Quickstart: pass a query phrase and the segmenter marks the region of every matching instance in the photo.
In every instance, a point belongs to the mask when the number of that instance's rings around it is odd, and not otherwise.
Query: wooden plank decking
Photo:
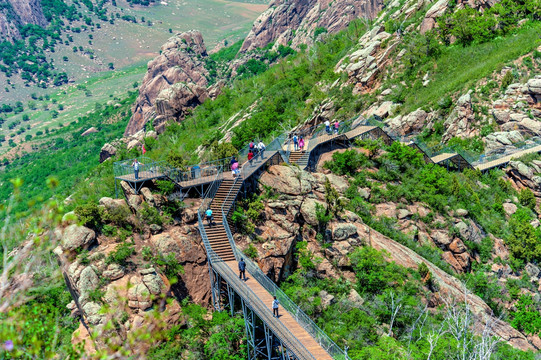
[[[280,318],[271,318],[275,321],[283,323],[288,329],[317,360],[332,360],[332,358],[296,320],[286,311],[280,306],[279,311]],[[247,278],[246,285],[263,303],[267,305],[267,309],[270,314],[272,314],[272,308],[273,296],[248,273]],[[235,261],[229,261],[225,263],[235,272],[238,272],[238,263]]]
[[[532,153],[537,153],[541,152],[541,145],[534,147],[517,152],[497,159],[476,165],[475,169],[482,171],[485,171],[499,166],[504,165],[513,159],[518,158],[524,155]]]

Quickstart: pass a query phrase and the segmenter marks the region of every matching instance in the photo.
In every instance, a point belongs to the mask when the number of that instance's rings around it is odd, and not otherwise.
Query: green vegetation
[[[347,346],[349,356],[353,359],[410,359],[424,356],[431,352],[434,359],[445,359],[452,358],[463,352],[471,353],[473,347],[462,348],[461,342],[453,335],[453,322],[449,314],[444,311],[426,312],[422,299],[430,296],[430,290],[423,286],[422,277],[422,263],[418,273],[407,269],[387,260],[387,254],[375,250],[369,247],[362,247],[355,250],[350,256],[352,267],[356,277],[354,282],[338,279],[321,278],[307,275],[305,268],[298,270],[281,286],[287,295],[296,303],[341,347]],[[515,350],[507,345],[500,344],[497,349],[495,358],[534,359],[534,354]],[[456,305],[455,310],[459,319],[464,320],[468,310]],[[480,340],[469,331],[461,334],[474,343]],[[425,335],[432,332],[436,334],[439,328],[445,330],[436,338],[431,339]],[[334,297],[331,302],[324,302],[330,296]],[[429,272],[425,264],[425,279]],[[359,296],[350,296],[355,291]]]
[[[72,299],[64,284],[62,279],[57,279],[45,289],[33,291],[28,295],[33,299],[5,313],[0,313],[0,337],[3,341],[12,340],[15,349],[11,352],[7,352],[0,346],[0,359],[24,359],[51,358],[57,356],[64,358],[78,358],[78,350],[72,348],[71,341],[72,334],[78,327],[78,320],[70,316],[70,311],[66,306]]]
[[[117,246],[115,250],[111,252],[105,260],[107,264],[115,263],[124,266],[126,266],[128,258],[132,256],[135,252],[133,243],[123,242]]]
[[[147,355],[149,360],[175,359],[183,358],[187,353],[195,359],[214,360],[240,360],[246,358],[246,343],[244,325],[244,319],[240,317],[230,317],[228,312],[213,312],[210,320],[206,309],[196,304],[189,304],[186,300],[182,305],[182,314],[186,321],[186,325],[176,325],[170,328],[165,335],[163,343],[150,349]]]
[[[534,50],[539,44],[537,35],[539,31],[538,12],[539,5],[534,1],[506,0],[483,12],[477,11],[468,7],[454,12],[449,12],[438,20],[439,28],[422,35],[416,32],[406,33],[402,47],[409,50],[402,60],[407,70],[398,72],[387,85],[395,84],[399,87],[389,97],[397,102],[404,103],[400,110],[404,113],[408,113],[418,108],[445,108],[439,102],[453,94],[466,91],[482,79],[501,69],[502,65],[514,60]],[[430,73],[430,83],[426,86],[422,85],[421,74]],[[512,81],[512,75],[510,71],[505,75],[503,89]],[[531,19],[524,25],[518,28],[517,23],[522,19]],[[457,42],[453,45],[448,44],[451,37],[457,38]],[[406,88],[401,83],[411,84]]]
[[[41,144],[42,151],[32,152],[10,162],[0,174],[0,183],[6,183],[17,174],[23,181],[21,192],[24,201],[18,203],[15,211],[23,211],[27,206],[25,201],[42,201],[49,198],[54,194],[64,198],[73,193],[73,189],[79,185],[85,179],[85,175],[91,170],[101,178],[101,184],[97,184],[109,196],[113,196],[114,188],[112,173],[112,162],[107,162],[96,167],[101,147],[106,143],[121,136],[131,114],[129,109],[135,97],[133,92],[129,97],[121,101],[122,106],[116,109],[113,105],[102,107],[101,110],[81,118],[76,122],[56,131],[53,136],[46,134],[39,138],[44,140]],[[54,191],[34,184],[44,184],[47,178],[56,177],[62,180]],[[7,186],[2,186],[0,190],[0,201],[5,201],[11,194],[11,189]],[[90,193],[80,195],[89,200],[94,199],[96,203],[99,195],[104,196],[104,192]],[[93,125],[100,132],[84,137],[79,135]],[[118,119],[112,122],[107,122],[103,119]],[[0,210],[0,217],[2,217],[2,210]]]

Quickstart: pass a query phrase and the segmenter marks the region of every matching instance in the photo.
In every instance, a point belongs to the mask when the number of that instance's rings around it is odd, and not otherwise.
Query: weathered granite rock
[[[112,145],[108,143],[105,143],[101,149],[100,154],[100,163],[101,163],[110,158],[116,155],[117,151],[117,149]]]
[[[96,238],[96,235],[94,231],[85,227],[74,224],[69,226],[64,230],[61,241],[61,245],[64,250],[68,250],[72,251],[81,248],[87,248],[93,243]]]

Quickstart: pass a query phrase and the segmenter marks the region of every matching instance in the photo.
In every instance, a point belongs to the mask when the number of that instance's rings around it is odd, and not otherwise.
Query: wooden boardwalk
[[[497,167],[499,167],[506,164],[513,159],[515,159],[527,154],[536,153],[541,153],[541,145],[539,145],[534,147],[517,152],[488,162],[475,165],[475,169],[482,171],[485,171]]]
[[[332,360],[332,358],[299,323],[295,320],[291,314],[286,311],[280,306],[279,311],[279,318],[272,317],[271,320],[266,322],[280,322],[286,326],[287,328],[313,356],[316,360]],[[247,272],[247,278],[245,285],[266,305],[266,309],[262,310],[272,316],[273,311],[272,308],[273,296]],[[227,261],[226,263],[236,274],[238,271],[238,263],[235,261]]]

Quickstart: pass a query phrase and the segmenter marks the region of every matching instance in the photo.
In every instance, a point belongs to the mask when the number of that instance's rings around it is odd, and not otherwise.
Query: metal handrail
[[[333,359],[349,359],[347,353],[343,350],[320,328],[302,311],[302,309],[291,300],[272,280],[265,275],[258,265],[253,262],[248,256],[244,255],[247,270],[271,295],[276,296],[283,308],[315,339],[317,343],[325,349]],[[237,247],[237,253],[242,254],[242,250]]]
[[[271,311],[267,305],[253,292],[223,260],[211,248],[207,254],[210,262],[213,264],[214,269],[218,271],[222,277],[229,285],[233,287],[236,293],[243,298],[245,302],[249,307],[258,312],[258,316],[270,326],[271,326],[274,334],[298,356],[304,359],[317,360],[295,335],[290,332],[286,325],[280,321],[273,318]],[[201,216],[199,218],[199,227],[204,227]]]
[[[166,173],[167,165],[165,161],[159,161],[153,160],[147,157],[138,157],[139,161],[139,173],[148,172],[157,174],[160,173]],[[131,165],[135,159],[135,158],[115,162],[113,165],[114,177],[120,177],[133,174],[134,172],[133,166]]]

